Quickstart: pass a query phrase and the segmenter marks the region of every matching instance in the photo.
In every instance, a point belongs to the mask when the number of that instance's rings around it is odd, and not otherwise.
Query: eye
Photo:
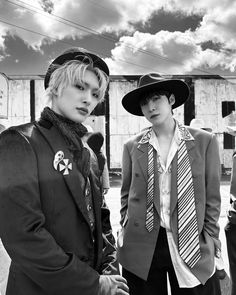
[[[153,102],[160,100],[162,96],[160,95],[156,96],[158,95],[156,95],[152,97],[151,100]]]
[[[99,99],[99,94],[100,93],[96,92],[92,94],[94,95],[93,96],[98,99]]]
[[[75,85],[76,88],[80,90],[84,90],[84,86],[83,86],[79,84]]]

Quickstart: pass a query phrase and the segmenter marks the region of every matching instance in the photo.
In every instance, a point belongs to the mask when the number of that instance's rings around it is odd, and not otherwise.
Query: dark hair
[[[96,132],[92,133],[89,137],[87,141],[87,143],[91,149],[95,152],[95,154],[99,152],[100,151],[102,146],[104,142],[104,138],[101,132]]]
[[[159,90],[157,91],[152,91],[148,93],[147,94],[145,97],[140,100],[140,106],[146,105],[150,100],[155,100],[159,99],[161,95],[165,95],[168,99],[169,101],[170,94],[171,96],[170,92],[163,90]]]

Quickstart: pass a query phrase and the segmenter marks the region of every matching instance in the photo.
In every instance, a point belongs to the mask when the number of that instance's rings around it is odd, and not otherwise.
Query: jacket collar
[[[176,129],[177,135],[179,140],[191,141],[192,139],[194,142],[194,138],[193,137],[187,128],[176,120],[175,119],[176,125]],[[152,127],[149,127],[145,132],[141,138],[139,142],[139,144],[144,144],[149,143],[149,141],[152,135],[153,130]]]

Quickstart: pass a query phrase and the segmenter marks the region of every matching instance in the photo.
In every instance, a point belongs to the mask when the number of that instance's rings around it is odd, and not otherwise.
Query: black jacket
[[[99,274],[118,274],[118,265],[116,260],[115,241],[112,235],[109,217],[109,212],[100,193],[98,180],[91,168],[90,178],[96,225],[95,231],[93,235],[89,224],[89,220],[77,168],[63,138],[54,126],[43,126],[37,123],[31,123],[8,129],[3,132],[0,137],[0,236],[7,251],[12,260],[10,268],[7,290],[7,295],[42,295],[46,294],[65,295],[93,295],[98,293],[98,286]],[[64,170],[55,169],[53,163],[55,155],[58,151],[62,151],[66,160],[72,164],[72,170],[68,170],[69,174],[63,175]]]

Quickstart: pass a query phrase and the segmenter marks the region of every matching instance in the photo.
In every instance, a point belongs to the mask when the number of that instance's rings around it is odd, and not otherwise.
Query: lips
[[[150,116],[150,120],[151,119],[159,116],[159,114],[154,114]]]
[[[87,108],[79,107],[81,108],[76,108],[79,112],[85,115],[88,114],[88,109]]]

